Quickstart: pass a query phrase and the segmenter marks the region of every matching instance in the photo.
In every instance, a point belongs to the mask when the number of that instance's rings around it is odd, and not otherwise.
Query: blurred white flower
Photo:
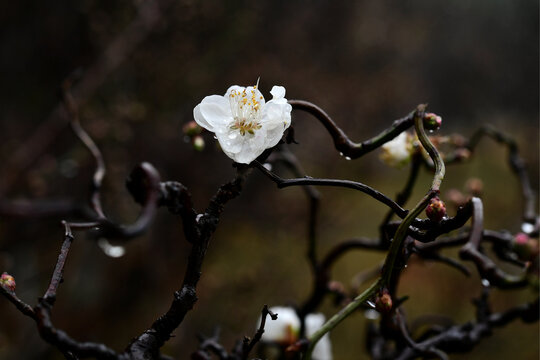
[[[291,122],[291,105],[287,103],[285,96],[285,88],[281,86],[274,86],[270,92],[274,96],[272,100],[266,102],[261,92],[257,89],[257,85],[246,88],[234,85],[230,87],[224,96],[216,95],[207,96],[194,109],[194,119],[202,127],[214,133],[224,153],[236,162],[248,164],[258,157],[263,151],[276,145]]]
[[[265,330],[260,340],[268,342],[274,342],[285,345],[290,345],[298,340],[301,325],[300,320],[295,310],[290,307],[273,307],[269,310],[278,315],[277,320],[272,320],[268,315],[265,326]],[[261,318],[259,318],[257,328],[260,326]]]
[[[313,350],[312,359],[317,360],[332,360],[332,354],[330,338],[327,332],[318,342]],[[314,333],[322,327],[326,320],[324,315],[320,313],[315,314],[308,314],[305,319],[306,333],[306,337],[310,337]]]
[[[277,320],[271,320],[268,316],[265,326],[265,331],[262,336],[261,341],[266,342],[277,343],[281,345],[287,346],[292,344],[298,340],[300,331],[301,324],[300,319],[294,309],[290,307],[273,307],[269,309],[278,315]],[[312,357],[313,360],[332,360],[331,345],[329,335],[325,334],[319,341],[313,350]],[[305,325],[306,337],[310,336],[318,330],[325,322],[325,316],[320,313],[315,314],[308,314],[305,319]],[[258,319],[257,328],[260,326],[261,318]]]
[[[386,143],[381,147],[383,152],[381,153],[380,158],[388,165],[394,167],[402,167],[406,165],[410,162],[413,151],[413,139],[411,135],[407,132],[403,132],[392,140]]]

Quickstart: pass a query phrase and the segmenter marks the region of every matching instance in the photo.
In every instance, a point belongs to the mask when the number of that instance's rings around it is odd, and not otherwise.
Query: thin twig
[[[391,208],[399,217],[404,218],[408,212],[387,196],[372,188],[362,183],[349,180],[323,179],[307,177],[306,178],[284,179],[272,172],[266,169],[263,165],[256,161],[250,163],[265,175],[277,184],[278,188],[284,188],[292,186],[300,186],[313,185],[320,186],[341,187],[348,188],[360,191],[368,195]]]
[[[343,131],[335,123],[326,112],[314,104],[303,100],[288,100],[289,104],[295,109],[306,111],[312,115],[320,121],[332,138],[336,149],[345,156],[354,159],[359,157],[377,148],[383,144],[391,140],[410,127],[414,124],[414,116],[415,110],[405,117],[394,121],[392,126],[371,139],[358,143],[351,141]]]
[[[452,326],[425,340],[416,344],[421,348],[426,349],[435,347],[447,352],[466,352],[471,350],[484,337],[491,335],[493,328],[504,326],[512,321],[519,319],[527,323],[538,321],[539,315],[539,303],[537,298],[534,302],[513,307],[503,312],[495,313],[488,316],[484,322],[466,323],[462,325]],[[393,358],[399,360],[407,360],[417,358],[418,354],[416,349],[410,348],[405,348],[400,354],[396,354]]]
[[[0,293],[6,297],[10,302],[14,304],[17,309],[23,314],[35,320],[38,319],[32,307],[18,298],[15,292],[10,290],[4,286],[0,286]]]
[[[103,344],[88,342],[79,342],[70,337],[67,333],[56,328],[52,322],[51,317],[51,311],[55,301],[58,288],[63,279],[63,273],[70,247],[73,241],[73,236],[70,228],[68,224],[64,222],[65,229],[64,240],[56,265],[51,278],[50,284],[44,296],[39,299],[38,303],[34,309],[36,316],[36,321],[41,337],[46,341],[55,346],[64,353],[72,353],[73,356],[84,357],[94,357],[100,359],[122,359],[114,351]]]
[[[460,249],[460,257],[466,260],[470,260],[474,262],[480,275],[494,286],[501,288],[512,288],[521,287],[527,284],[526,273],[521,276],[516,276],[508,274],[501,269],[489,258],[480,252],[480,243],[482,239],[483,223],[483,205],[481,199],[474,197],[471,200],[474,209],[473,214],[471,230],[469,236],[469,241]]]
[[[71,93],[71,81],[65,81],[63,85],[63,97],[64,105],[70,117],[70,124],[75,134],[87,148],[90,151],[96,162],[96,168],[92,180],[92,184],[90,198],[90,202],[91,206],[101,220],[106,218],[103,210],[100,197],[101,193],[100,191],[106,172],[105,162],[101,153],[101,152],[93,140],[83,128],[80,123],[78,107]]]
[[[339,258],[353,249],[386,250],[379,240],[375,240],[364,238],[357,238],[343,241],[330,250],[317,267],[313,282],[314,282],[313,289],[310,295],[300,308],[298,312],[300,317],[303,318],[308,314],[312,312],[320,305],[328,291],[327,285],[330,280],[330,273],[333,266]]]
[[[395,318],[398,323],[399,328],[401,333],[403,337],[410,347],[415,350],[420,355],[432,355],[437,357],[442,360],[447,360],[448,356],[440,350],[435,348],[425,348],[421,346],[412,339],[409,334],[404,317],[398,309],[395,314]]]
[[[320,195],[319,191],[313,186],[309,185],[301,187],[309,200],[308,240],[307,258],[315,275],[318,261],[317,254],[317,216],[319,211]],[[299,177],[305,176],[305,172],[295,155],[289,150],[287,146],[282,145],[279,151],[271,154],[268,160],[272,162],[281,162],[292,172],[294,176]]]
[[[261,312],[261,322],[255,334],[251,340],[244,343],[242,356],[242,360],[246,360],[253,348],[260,340],[264,334],[267,316],[270,315],[272,320],[277,320],[279,314],[276,314],[269,310],[267,305],[265,304]]]
[[[520,181],[524,203],[523,217],[526,222],[534,225],[537,221],[536,205],[537,197],[531,185],[527,171],[525,162],[519,155],[519,150],[515,141],[507,135],[497,130],[491,126],[484,126],[472,135],[466,146],[472,152],[483,136],[489,136],[494,140],[507,146],[509,151],[508,158],[508,163]]]

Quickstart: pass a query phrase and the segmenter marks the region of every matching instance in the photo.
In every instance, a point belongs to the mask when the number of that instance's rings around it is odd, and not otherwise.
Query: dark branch
[[[292,105],[293,109],[303,110],[309,113],[319,120],[328,132],[332,138],[336,149],[345,156],[354,159],[359,157],[375,149],[399,135],[400,133],[409,128],[414,124],[414,117],[416,110],[405,117],[394,121],[392,126],[373,138],[360,143],[356,143],[350,140],[344,132],[335,123],[326,112],[314,104],[303,100],[289,100],[288,102]]]
[[[174,299],[168,311],[154,322],[151,327],[132,342],[128,347],[127,352],[135,359],[155,358],[159,350],[170,337],[172,333],[182,322],[185,316],[193,307],[197,299],[196,288],[201,275],[202,265],[211,237],[215,230],[221,213],[226,203],[239,195],[249,169],[244,166],[238,165],[237,176],[232,181],[221,186],[210,202],[205,212],[197,222],[198,231],[195,233],[199,236],[194,239],[192,248],[189,255],[187,267],[181,289],[174,293]]]
[[[276,314],[269,310],[267,305],[264,305],[261,314],[261,322],[255,334],[251,340],[247,338],[244,340],[242,349],[243,349],[241,360],[246,360],[253,348],[260,340],[264,334],[267,316],[270,315],[272,320],[277,320],[279,314]]]
[[[71,230],[68,224],[64,222],[65,230],[64,241],[54,270],[51,279],[50,284],[44,296],[40,298],[37,305],[34,309],[36,315],[35,319],[41,336],[44,340],[55,346],[65,354],[70,352],[73,356],[82,357],[94,357],[100,359],[122,359],[114,351],[102,344],[87,342],[78,342],[70,337],[67,333],[56,328],[53,324],[51,318],[51,311],[55,301],[58,287],[63,280],[63,273],[69,250],[73,240]]]
[[[490,137],[496,141],[507,146],[509,152],[508,161],[511,168],[518,178],[520,182],[524,201],[524,208],[523,217],[526,222],[535,225],[537,221],[536,204],[537,197],[531,186],[525,163],[523,159],[519,155],[519,150],[515,141],[507,135],[506,135],[490,126],[484,126],[472,135],[466,146],[472,152],[484,135]]]
[[[485,337],[491,334],[493,328],[502,327],[515,320],[520,319],[527,323],[536,322],[539,318],[539,303],[537,298],[534,302],[517,306],[510,309],[504,312],[496,313],[487,316],[485,322],[467,323],[457,326],[453,326],[441,331],[437,334],[416,344],[421,349],[437,348],[447,352],[468,352]],[[417,350],[413,348],[405,348],[401,353],[393,358],[400,360],[405,360],[417,358],[418,354]]]
[[[470,200],[473,206],[473,220],[469,240],[460,250],[460,257],[466,260],[470,260],[474,262],[481,277],[489,281],[494,286],[501,288],[513,288],[525,286],[527,282],[526,276],[515,276],[508,274],[501,269],[490,259],[480,252],[480,243],[482,239],[483,223],[483,208],[482,201],[478,198],[474,197]]]
[[[404,218],[407,215],[408,211],[404,209],[385,195],[363,183],[347,180],[325,179],[311,178],[311,177],[291,179],[284,179],[266,169],[263,165],[256,161],[251,163],[265,175],[277,184],[278,188],[284,188],[292,186],[300,186],[313,185],[322,186],[341,187],[348,188],[360,191],[368,195],[391,208],[400,218]]]

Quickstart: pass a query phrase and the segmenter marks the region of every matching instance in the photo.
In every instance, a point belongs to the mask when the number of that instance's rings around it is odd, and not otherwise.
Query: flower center
[[[229,96],[230,105],[234,121],[230,126],[230,129],[239,131],[242,136],[248,133],[254,136],[254,132],[262,127],[260,123],[261,114],[260,110],[261,106],[260,100],[264,98],[256,93],[257,86],[254,86],[249,92],[246,88],[242,91],[232,90]]]

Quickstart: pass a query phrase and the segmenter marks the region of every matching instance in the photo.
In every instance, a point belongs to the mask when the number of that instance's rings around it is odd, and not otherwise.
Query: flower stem
[[[303,360],[310,360],[314,348],[319,340],[328,332],[334,328],[343,320],[356,310],[380,288],[381,279],[380,278],[368,288],[340,311],[331,318],[319,329],[309,337],[309,345],[304,355]]]
[[[408,228],[414,220],[426,207],[431,199],[439,193],[440,186],[445,174],[445,168],[443,160],[435,147],[430,141],[425,131],[423,124],[423,117],[425,109],[425,105],[418,105],[414,120],[415,124],[415,129],[422,145],[426,150],[435,164],[435,173],[431,187],[427,193],[414,208],[408,214],[397,229],[390,247],[389,253],[384,264],[382,277],[383,285],[388,287],[392,282],[392,276],[395,272],[396,263],[398,256],[402,249],[404,241],[407,235]]]
[[[426,105],[418,105],[415,120],[415,129],[418,137],[422,145],[427,151],[435,166],[435,173],[433,179],[432,185],[430,190],[433,191],[439,192],[440,186],[445,175],[445,165],[439,153],[435,147],[431,142],[425,131],[423,123],[423,116],[425,109]]]

